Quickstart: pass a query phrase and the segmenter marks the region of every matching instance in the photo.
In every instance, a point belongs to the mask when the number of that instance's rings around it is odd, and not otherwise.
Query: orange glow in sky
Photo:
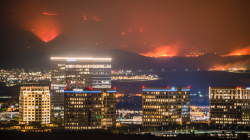
[[[99,21],[98,17],[97,16],[93,16],[93,20],[98,21]]]
[[[84,20],[87,20],[87,18],[85,14],[84,16]]]
[[[32,34],[33,33],[38,37],[45,42],[51,41],[52,40],[61,33],[61,30],[59,25],[55,20],[51,19],[46,19],[42,18],[42,19],[36,21],[31,25],[32,27],[31,26],[32,30]]]

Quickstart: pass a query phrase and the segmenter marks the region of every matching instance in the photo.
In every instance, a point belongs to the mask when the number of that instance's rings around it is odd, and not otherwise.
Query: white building
[[[22,120],[23,121],[28,122],[32,121],[35,122],[39,122],[43,124],[47,124],[50,123],[50,97],[49,86],[24,86],[20,88],[19,105],[19,116]]]

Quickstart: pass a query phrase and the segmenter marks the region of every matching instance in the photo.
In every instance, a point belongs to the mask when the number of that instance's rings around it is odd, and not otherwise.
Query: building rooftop
[[[83,89],[78,89],[68,90],[64,90],[64,93],[100,93],[104,90],[107,90],[107,92],[116,92],[116,89],[104,88],[93,88],[95,89],[91,88],[85,88]]]
[[[69,61],[84,60],[110,60],[111,62],[112,58],[99,58],[85,57],[52,57],[50,58],[54,60],[59,59],[63,59]]]
[[[250,87],[238,86],[222,86],[220,87],[210,87],[208,88],[217,89],[234,89],[238,88],[245,89],[249,89],[250,91]]]
[[[178,89],[184,91],[190,91],[190,87],[142,87],[142,91],[178,91]]]

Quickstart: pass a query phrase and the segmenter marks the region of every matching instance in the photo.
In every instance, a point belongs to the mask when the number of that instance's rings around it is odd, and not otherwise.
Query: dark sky
[[[4,42],[0,47],[14,50],[27,51],[33,52],[38,51],[54,51],[73,48],[90,50],[111,49],[120,49],[141,54],[152,54],[161,52],[166,54],[181,55],[188,54],[191,52],[216,52],[220,54],[227,54],[236,49],[242,49],[250,46],[250,1],[236,0],[181,0],[183,1],[175,0],[123,0],[91,0],[87,1],[79,0],[29,0],[16,1],[10,0],[1,2],[0,11],[1,25],[0,29],[2,33],[0,42]]]

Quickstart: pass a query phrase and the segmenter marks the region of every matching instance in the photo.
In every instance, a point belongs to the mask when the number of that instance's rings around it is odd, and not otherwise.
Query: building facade
[[[29,122],[39,122],[42,124],[46,124],[50,123],[50,97],[49,86],[24,86],[20,88],[19,105],[19,116],[22,121]]]
[[[111,58],[86,58],[64,57],[51,57],[51,107],[53,115],[57,117],[63,116],[64,104],[64,89],[85,88],[91,87],[94,88],[111,88]]]
[[[185,125],[190,123],[190,88],[188,87],[143,87],[142,92],[142,126],[144,127],[159,126],[163,126],[175,124]]]
[[[247,125],[248,127],[250,123],[249,118],[250,120],[250,87],[209,87],[209,94],[210,114],[210,122],[214,124],[223,125],[221,126],[229,125],[233,125],[242,126]]]
[[[72,130],[95,129],[105,129],[111,127],[115,127],[116,125],[116,90],[112,89],[75,89],[71,90],[65,90],[64,93],[64,104],[65,102],[64,111],[64,117],[65,115],[64,122],[65,130]]]

